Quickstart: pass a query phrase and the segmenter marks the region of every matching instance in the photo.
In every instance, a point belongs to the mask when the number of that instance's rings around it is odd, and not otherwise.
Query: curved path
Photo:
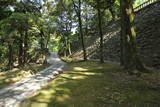
[[[60,74],[62,68],[64,67],[65,63],[59,59],[58,55],[55,53],[51,53],[51,55],[47,58],[48,63],[53,64],[50,67],[30,77],[26,78],[25,78],[22,80],[13,84],[6,88],[0,90],[0,107],[16,107],[21,101],[30,96],[35,92],[40,89],[41,89],[41,87],[48,83],[48,81],[56,77],[56,75]]]

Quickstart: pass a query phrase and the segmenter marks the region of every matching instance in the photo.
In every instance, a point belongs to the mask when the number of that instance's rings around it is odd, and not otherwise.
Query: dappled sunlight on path
[[[48,62],[53,65],[52,66],[30,77],[24,79],[4,89],[1,89],[0,92],[0,107],[14,107],[18,105],[21,101],[30,96],[35,92],[38,90],[47,83],[48,83],[48,81],[54,78],[55,78],[56,75],[58,75],[65,64],[65,63],[61,61],[56,53],[51,53],[50,57],[48,57]]]

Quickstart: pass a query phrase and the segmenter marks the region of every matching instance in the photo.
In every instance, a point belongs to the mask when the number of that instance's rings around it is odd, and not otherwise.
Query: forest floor
[[[64,73],[59,75],[57,78],[49,82],[49,84],[36,93],[25,100],[20,104],[20,107],[118,107],[152,107],[152,106],[156,107],[160,107],[160,72],[155,72],[148,74],[143,74],[139,77],[132,75],[132,76],[123,71],[119,65],[106,63],[104,64],[100,64],[97,62],[90,61],[84,62],[73,62],[71,61],[63,70]]]
[[[41,64],[37,64],[33,63],[31,64],[30,64],[22,68],[14,68],[11,70],[3,72],[0,72],[0,89],[4,88],[16,82],[21,80],[22,79],[26,77],[28,77],[35,74],[44,69],[50,66],[48,65],[50,64],[43,64],[45,65]]]

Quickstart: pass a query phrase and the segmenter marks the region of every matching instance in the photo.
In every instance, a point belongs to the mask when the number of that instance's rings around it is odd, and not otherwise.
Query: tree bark
[[[81,13],[81,0],[79,0],[79,12],[77,13],[79,13],[78,17],[79,21],[79,25],[80,29],[79,27],[80,31],[81,39],[83,51],[84,59],[86,62],[87,58],[86,51],[84,43],[84,37],[82,27]]]
[[[67,40],[68,36],[67,38],[68,35],[66,35],[65,40],[65,50],[64,54],[65,52],[64,56],[67,57],[69,55],[67,55],[68,43],[68,38]]]
[[[65,45],[64,53],[64,57],[67,57],[67,50]]]
[[[100,62],[103,63],[104,63],[104,53],[103,50],[104,52],[103,47],[103,38],[102,27],[102,23],[101,16],[102,18],[101,13],[101,11],[99,5],[100,5],[98,0],[97,1],[97,5],[98,17],[98,21],[99,21],[98,25],[99,29],[100,41]]]
[[[12,46],[9,42],[8,45],[9,53],[8,62],[9,60],[8,65],[8,66],[10,70],[13,66],[13,51]]]
[[[137,51],[136,40],[136,35],[134,19],[134,13],[131,0],[130,1],[128,0],[121,0],[121,2],[122,22],[123,25],[121,25],[122,29],[121,27],[122,33],[121,31],[122,41],[121,40],[123,48],[121,51],[125,54],[123,56],[123,60],[124,68],[131,73],[139,73],[139,71],[144,72],[146,72],[147,71],[140,59]]]
[[[111,8],[110,6],[109,10],[112,16],[112,20],[114,21],[117,17],[115,12],[112,6]]]
[[[68,49],[69,55],[72,55],[71,46],[70,42],[68,45]]]
[[[20,36],[19,41],[19,53],[18,60],[19,66],[22,66],[23,64],[23,39],[22,41],[23,37],[22,39],[23,35],[24,34],[20,33],[21,38]]]
[[[88,13],[86,13],[85,20],[86,24],[85,22],[85,31],[87,37],[88,35],[88,19],[89,21],[88,17]]]
[[[41,51],[41,55],[43,60],[43,62],[41,63],[46,64],[47,59],[46,58],[46,50],[45,46],[46,48],[45,41],[45,35],[42,27],[40,31],[40,38],[41,36],[40,41]]]
[[[123,45],[124,43],[124,36],[122,35],[125,35],[125,29],[122,28],[125,28],[124,23],[125,23],[125,19],[123,13],[122,15],[124,8],[123,10],[124,7],[122,2],[124,1],[120,0],[120,1],[121,9],[120,7],[121,15],[121,28],[120,41],[120,65],[123,66],[124,66],[124,49],[125,45]]]
[[[24,60],[24,64],[27,63],[27,59],[28,53],[27,54],[28,46],[28,32],[26,31],[24,39],[24,54],[23,58]]]
[[[46,50],[47,48],[47,54],[45,54],[45,59],[43,63],[46,64],[47,62],[47,57],[49,53],[48,45],[50,40],[50,31],[49,31],[46,42],[45,47]]]
[[[86,49],[84,43],[84,38],[82,26],[81,12],[81,0],[79,0],[78,5],[78,6],[75,4],[73,0],[72,0],[74,7],[75,10],[78,18],[79,26],[79,30],[81,38],[82,47],[83,51],[83,58],[85,62],[87,59]],[[77,8],[77,9],[76,10],[76,8]]]

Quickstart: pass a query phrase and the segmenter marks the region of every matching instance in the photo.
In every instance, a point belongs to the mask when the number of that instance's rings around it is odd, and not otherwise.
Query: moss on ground
[[[144,74],[140,77],[133,76],[129,76],[127,73],[123,72],[121,68],[117,65],[100,64],[96,62],[91,62],[87,61],[89,62],[74,62],[67,64],[69,65],[64,68],[64,73],[60,75],[55,79],[53,80],[46,86],[38,92],[33,96],[27,99],[20,104],[20,107],[153,107],[159,107],[160,103],[160,81],[159,76],[160,78],[160,73],[156,72],[155,72],[151,74]]]

